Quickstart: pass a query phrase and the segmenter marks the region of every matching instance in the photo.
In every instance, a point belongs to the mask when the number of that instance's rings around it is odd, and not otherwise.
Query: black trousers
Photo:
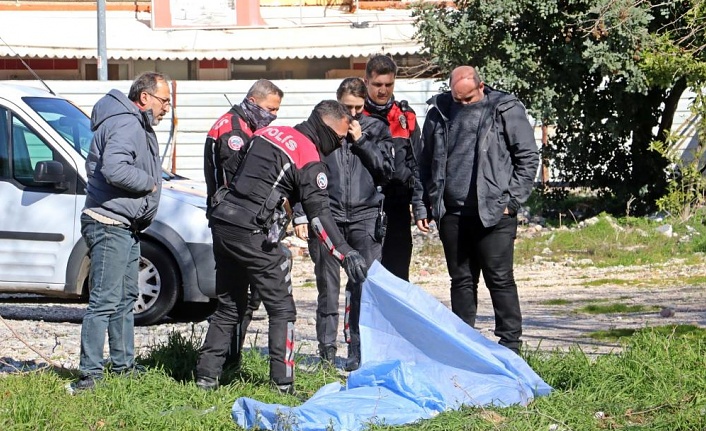
[[[514,246],[517,230],[517,220],[515,216],[504,215],[497,225],[489,228],[484,227],[477,216],[462,216],[447,214],[440,221],[439,232],[445,253],[448,271],[451,278],[451,299],[452,311],[473,328],[477,314],[477,293],[479,278],[482,273],[486,285],[489,290],[495,316],[495,334],[499,339],[500,344],[518,352],[521,345],[522,319],[517,288],[513,270]]]
[[[253,314],[260,306],[262,302],[260,298],[259,293],[250,286],[248,298],[248,304],[244,313],[238,315],[242,317],[239,325],[233,333],[230,349],[227,355],[226,362],[238,364],[240,363],[241,356],[248,327],[252,319]],[[216,270],[224,280],[235,280],[243,275],[233,266],[229,265],[222,265]],[[216,275],[218,279],[219,274]]]
[[[266,243],[264,234],[224,223],[215,222],[212,226],[214,242],[213,246],[216,263],[216,288],[218,300],[218,306],[211,318],[209,328],[199,354],[196,370],[196,375],[216,378],[220,376],[237,325],[241,324],[248,305],[248,286],[258,292],[268,314],[269,337],[268,342],[270,361],[270,379],[278,385],[293,383],[294,379],[294,323],[296,319],[296,310],[293,298],[289,267],[290,261],[279,245],[271,246]],[[218,268],[229,267],[229,271],[219,271]],[[227,274],[238,274],[236,278]]]
[[[309,251],[314,264],[318,295],[317,302],[316,325],[317,339],[320,345],[335,345],[339,323],[339,310],[340,278],[341,266],[339,261],[329,253],[325,246],[310,231],[309,242]],[[375,219],[368,219],[356,222],[338,224],[339,229],[348,244],[354,249],[359,252],[369,266],[375,260],[381,260],[382,244],[374,239],[375,225]],[[351,352],[359,351],[360,342],[359,319],[360,315],[361,285],[353,283],[349,280],[346,285],[346,299],[344,321],[344,334],[345,340],[349,345],[349,357]]]
[[[386,269],[399,278],[409,282],[409,271],[412,253],[411,216],[409,200],[390,199],[386,198],[383,206],[387,216],[387,228],[382,250],[382,258],[381,263]]]

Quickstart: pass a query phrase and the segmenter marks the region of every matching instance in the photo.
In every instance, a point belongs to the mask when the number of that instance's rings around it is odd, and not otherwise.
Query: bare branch
[[[25,346],[35,353],[40,357],[48,364],[55,368],[64,370],[65,368],[64,366],[52,360],[36,349],[19,335],[9,324],[1,315],[0,320],[4,325],[11,332],[12,336],[21,342]]]

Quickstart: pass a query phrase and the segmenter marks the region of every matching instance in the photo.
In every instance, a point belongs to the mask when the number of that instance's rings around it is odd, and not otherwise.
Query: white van
[[[72,103],[44,89],[0,82],[0,292],[32,293],[69,298],[87,298],[89,289],[87,248],[80,233],[80,214],[84,205],[86,184],[85,160],[92,137],[89,117]],[[144,325],[157,322],[167,315],[178,319],[199,320],[208,316],[214,309],[215,288],[215,264],[212,251],[212,241],[205,214],[205,189],[183,178],[165,174],[159,208],[153,224],[141,234],[141,255],[139,281],[140,295],[135,306],[135,323]]]

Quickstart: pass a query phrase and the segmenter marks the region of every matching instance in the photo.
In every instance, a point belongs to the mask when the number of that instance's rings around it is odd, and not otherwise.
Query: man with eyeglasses
[[[133,307],[139,293],[138,280],[138,263],[140,255],[139,233],[150,225],[157,211],[161,188],[161,166],[157,139],[154,129],[170,110],[170,92],[167,76],[154,72],[144,72],[132,84],[127,97],[117,89],[112,90],[95,104],[91,117],[91,127],[94,133],[86,163],[87,183],[85,205],[81,218],[81,232],[89,249],[90,263],[89,279],[91,286],[88,306],[82,322],[80,362],[79,366],[80,378],[69,386],[70,393],[90,389],[103,378],[104,364],[103,352],[107,332],[112,366],[110,371],[123,375],[134,375],[144,370],[135,364],[134,347],[134,320]]]
[[[223,272],[216,272],[217,291],[229,290],[230,295],[218,295],[218,307],[211,320],[196,366],[196,384],[200,389],[209,390],[218,388],[222,369],[233,334],[247,305],[249,285],[259,293],[267,311],[269,321],[268,344],[270,363],[270,379],[276,390],[286,393],[294,392],[294,323],[296,319],[288,257],[279,245],[289,221],[285,206],[300,203],[316,235],[327,247],[329,253],[335,256],[353,282],[362,283],[367,273],[367,266],[362,256],[344,241],[331,214],[327,192],[328,176],[322,158],[339,148],[349,129],[350,117],[345,107],[333,99],[318,103],[307,120],[293,127],[269,126],[255,132],[248,144],[248,150],[238,162],[233,179],[215,195],[210,219],[214,242],[214,253],[217,267],[229,266],[238,276],[233,279],[225,279]],[[234,162],[231,157],[226,164]]]
[[[238,162],[234,160],[230,165],[225,165],[228,158],[235,157],[238,161],[247,150],[247,144],[255,131],[267,126],[276,119],[284,93],[279,87],[269,80],[261,78],[251,86],[241,103],[233,106],[214,123],[207,135],[204,150],[204,175],[207,187],[207,217],[210,217],[212,197],[220,187],[227,186],[234,172],[226,172],[226,166],[237,166]],[[258,292],[250,290],[248,306],[245,312],[240,314],[242,320],[236,328],[225,365],[236,369],[240,366],[242,350],[249,325],[255,310],[260,307],[261,302]],[[216,272],[221,272],[224,278],[233,280],[242,275],[233,271],[229,265],[216,267]],[[217,295],[222,296],[234,308],[235,302],[228,286],[223,285]]]

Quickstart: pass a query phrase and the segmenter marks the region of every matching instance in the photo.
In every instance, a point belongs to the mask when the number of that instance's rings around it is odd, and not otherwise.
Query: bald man
[[[475,68],[461,65],[451,72],[449,83],[450,91],[435,96],[427,102],[430,106],[423,128],[423,148],[419,162],[419,180],[413,198],[413,210],[418,229],[428,233],[430,219],[437,222],[451,280],[451,310],[469,325],[474,327],[477,313],[477,289],[481,272],[489,290],[495,314],[495,332],[500,344],[519,354],[521,349],[522,319],[517,288],[513,273],[514,241],[517,229],[517,211],[530,195],[539,164],[538,148],[524,106],[515,96],[494,89],[484,84]]]

